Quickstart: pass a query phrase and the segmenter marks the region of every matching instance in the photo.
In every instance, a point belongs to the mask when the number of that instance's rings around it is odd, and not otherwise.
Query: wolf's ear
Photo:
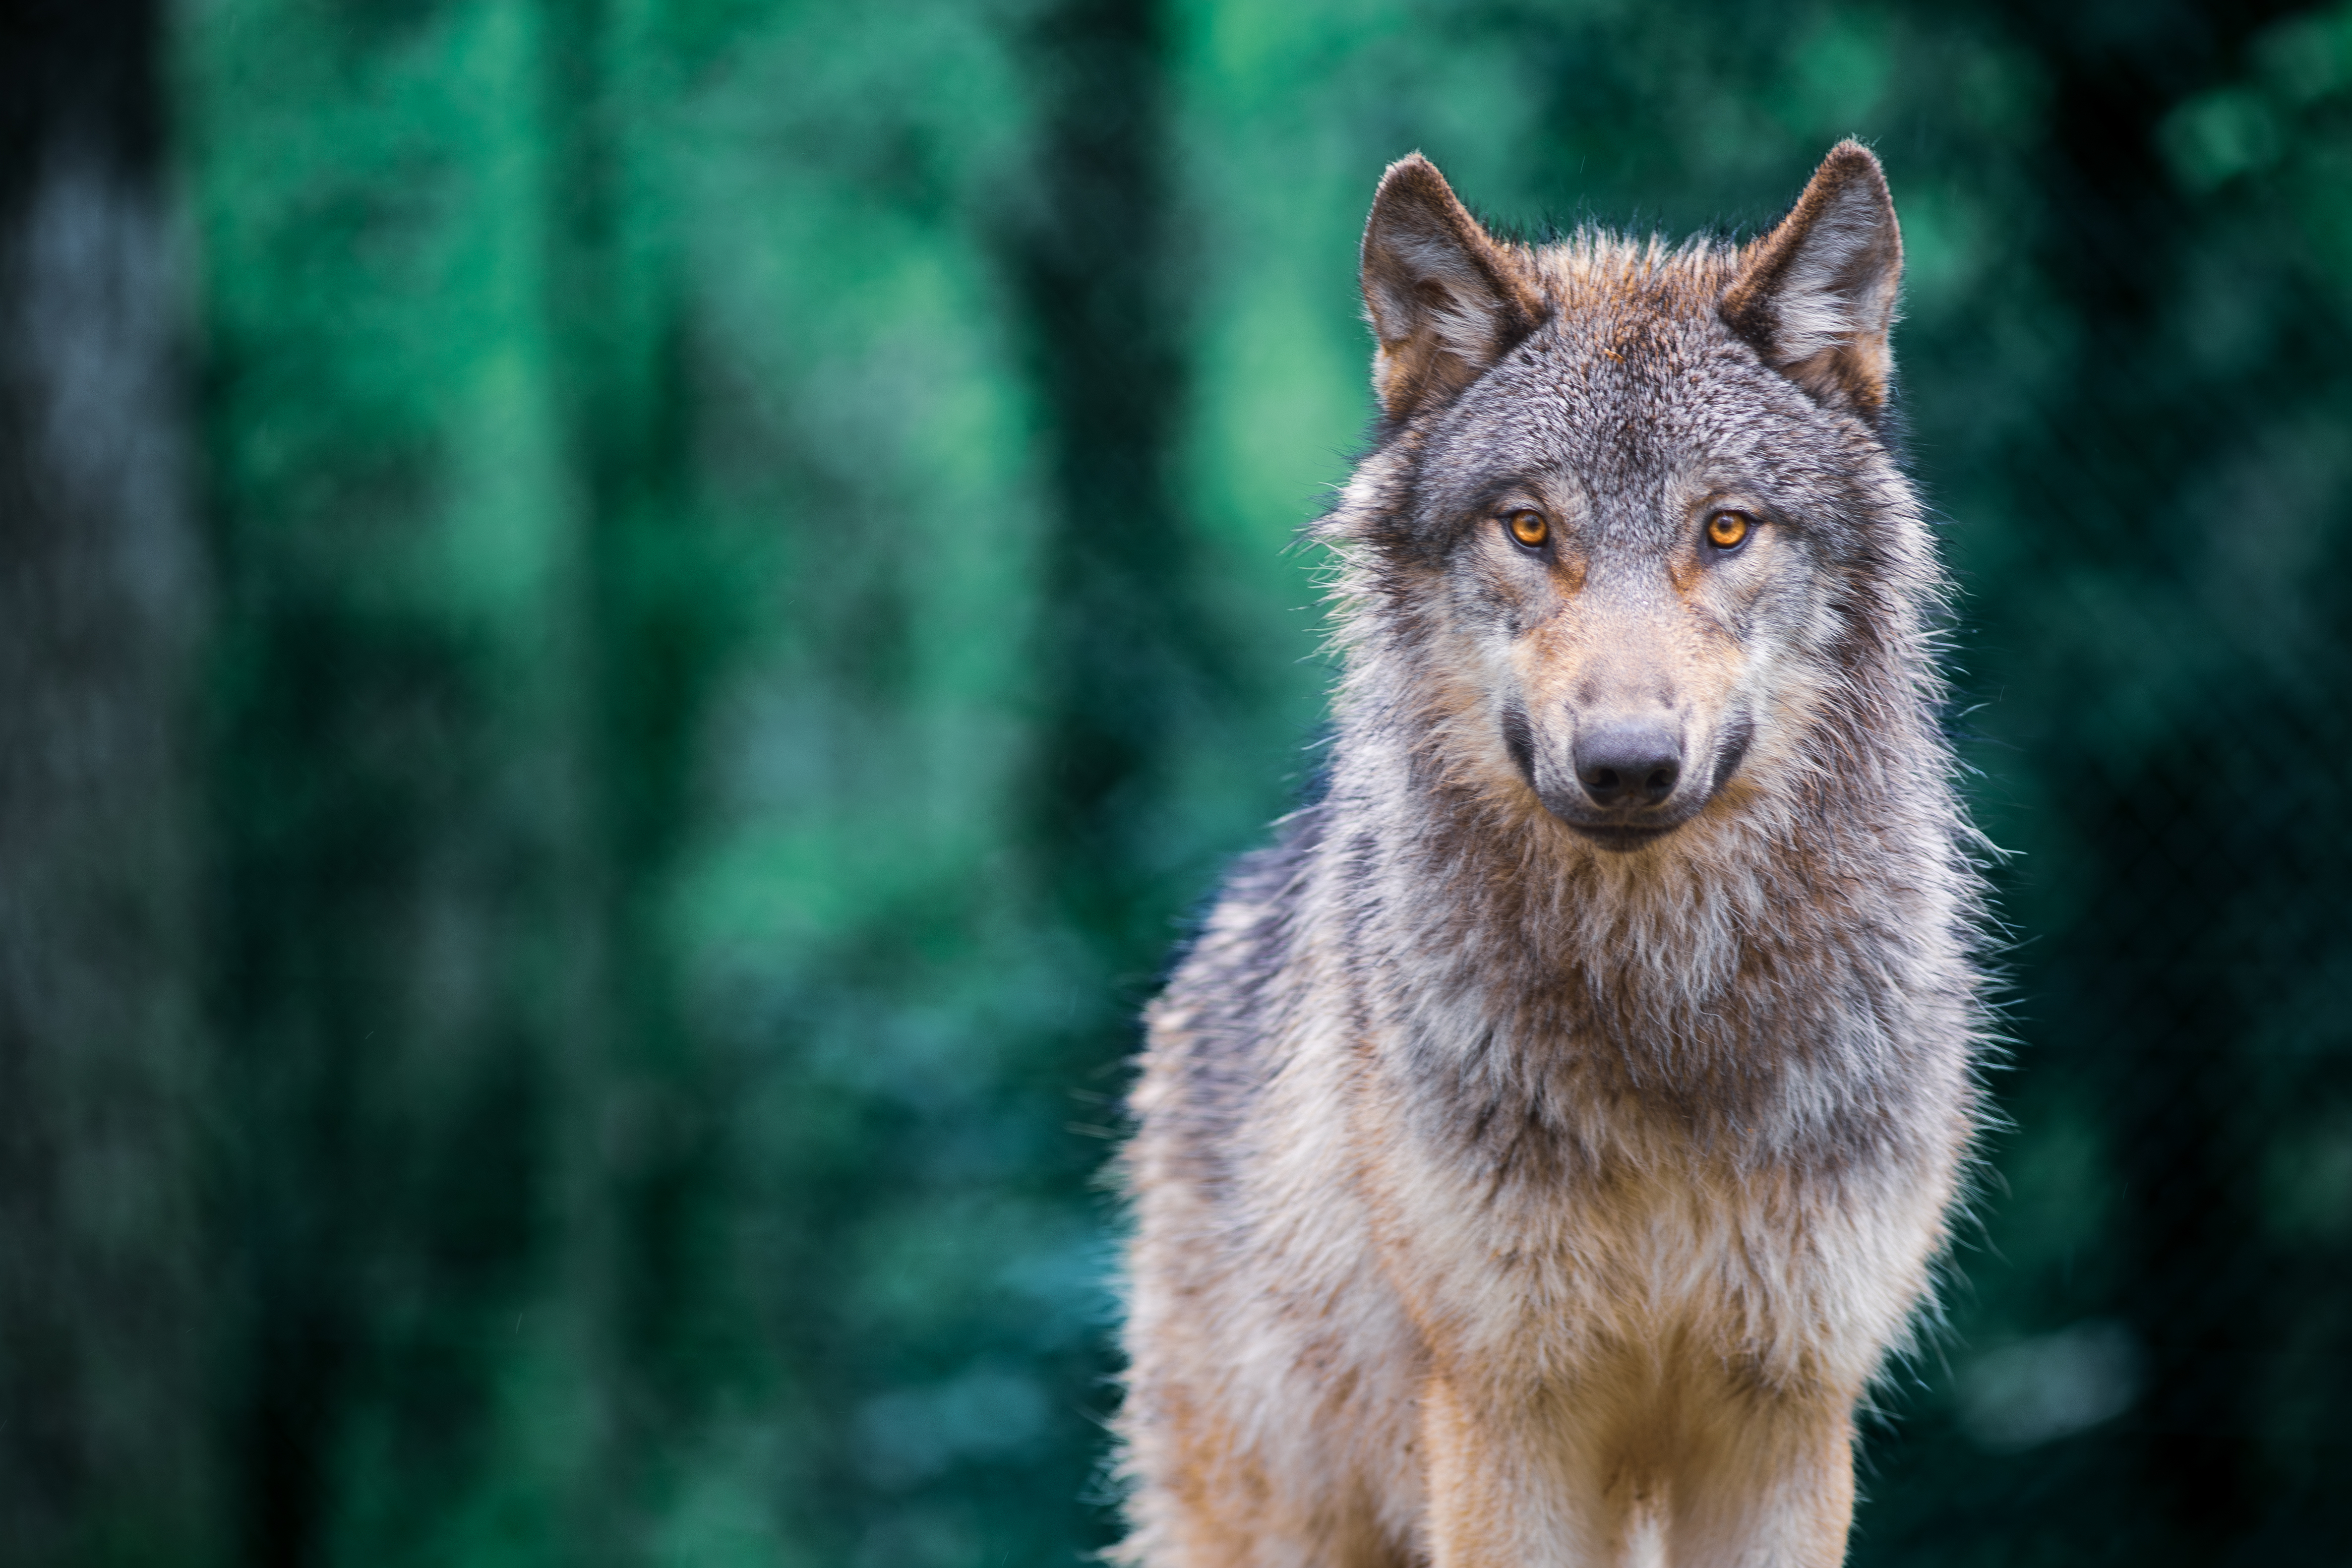
[[[1361,244],[1361,288],[1377,341],[1374,387],[1390,419],[1401,419],[1464,388],[1536,327],[1542,314],[1542,292],[1515,260],[1465,210],[1434,166],[1416,153],[1389,166],[1381,183]]]
[[[1874,425],[1885,409],[1891,367],[1889,338],[1901,272],[1902,247],[1896,218],[1882,167],[1873,153],[1850,139],[1830,151],[1788,216],[1748,247],[1719,308],[1724,321],[1775,367],[1825,405],[1846,408]]]

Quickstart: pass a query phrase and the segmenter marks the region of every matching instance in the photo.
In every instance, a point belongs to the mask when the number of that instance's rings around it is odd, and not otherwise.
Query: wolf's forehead
[[[1572,373],[1573,391],[1618,400],[1675,400],[1729,335],[1719,316],[1719,302],[1734,274],[1734,254],[1724,246],[1700,241],[1672,249],[1656,238],[1642,243],[1590,230],[1540,253],[1538,270],[1553,309],[1533,348],[1556,369]]]
[[[1591,232],[1532,255],[1552,306],[1541,325],[1474,387],[1457,411],[1436,468],[1457,486],[1475,489],[1508,475],[1570,477],[1595,496],[1646,494],[1703,468],[1772,466],[1759,446],[1778,421],[1768,410],[1781,386],[1735,338],[1719,316],[1719,300],[1734,272],[1736,255],[1726,246],[1697,242],[1677,248]]]
[[[1738,252],[1729,243],[1701,237],[1675,247],[1656,237],[1637,240],[1603,231],[1588,229],[1529,254],[1529,260],[1549,298],[1561,314],[1623,312],[1654,318],[1710,318],[1737,272]]]
[[[1711,314],[1664,314],[1600,308],[1558,313],[1478,387],[1463,430],[1494,459],[1524,466],[1625,469],[1680,468],[1700,456],[1735,457],[1750,444],[1761,375]]]

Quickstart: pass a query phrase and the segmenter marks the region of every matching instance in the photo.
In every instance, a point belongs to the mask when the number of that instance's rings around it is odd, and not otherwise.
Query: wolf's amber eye
[[[1722,510],[1712,513],[1707,521],[1706,531],[1709,543],[1718,549],[1727,551],[1738,547],[1748,538],[1753,525],[1753,520],[1748,514],[1736,510]]]
[[[1523,545],[1535,547],[1542,545],[1548,537],[1548,522],[1541,513],[1531,509],[1520,509],[1507,514],[1506,522],[1513,537]]]

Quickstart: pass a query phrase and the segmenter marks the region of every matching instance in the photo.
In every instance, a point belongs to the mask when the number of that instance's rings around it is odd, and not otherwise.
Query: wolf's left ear
[[[1383,174],[1364,234],[1361,253],[1361,289],[1377,340],[1374,387],[1390,419],[1402,419],[1463,389],[1535,329],[1543,312],[1543,296],[1509,251],[1492,238],[1455,197],[1438,170],[1416,153],[1392,164]]]
[[[1787,217],[1746,250],[1738,275],[1720,301],[1721,317],[1733,331],[1755,346],[1766,361],[1825,405],[1848,409],[1874,425],[1885,409],[1891,369],[1890,335],[1902,267],[1901,237],[1881,163],[1868,149],[1849,139],[1832,149]]]

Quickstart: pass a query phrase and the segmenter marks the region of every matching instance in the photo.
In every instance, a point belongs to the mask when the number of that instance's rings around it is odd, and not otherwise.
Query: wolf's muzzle
[[[1577,725],[1572,742],[1543,744],[1522,708],[1514,702],[1502,713],[1504,743],[1551,815],[1601,847],[1628,852],[1670,834],[1701,811],[1740,765],[1752,741],[1754,724],[1745,715],[1732,718],[1712,745],[1693,755],[1682,731],[1651,717],[1612,716]]]

